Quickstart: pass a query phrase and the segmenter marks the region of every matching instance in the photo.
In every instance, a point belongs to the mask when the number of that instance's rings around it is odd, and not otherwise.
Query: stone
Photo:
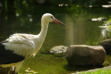
[[[60,46],[56,46],[52,47],[50,51],[48,51],[52,54],[57,55],[64,55],[66,52],[68,47],[63,45],[58,45]]]
[[[101,46],[96,46],[82,45],[71,45],[67,50],[66,54],[66,58],[68,62],[68,65],[73,67],[74,66],[99,66],[100,64],[100,67],[103,63],[105,59],[106,53],[103,47]]]
[[[103,41],[99,44],[103,46],[106,51],[107,54],[111,54],[111,39],[107,39]]]

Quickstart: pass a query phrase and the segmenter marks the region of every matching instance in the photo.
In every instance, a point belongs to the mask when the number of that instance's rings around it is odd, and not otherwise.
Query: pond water
[[[77,7],[71,6],[73,7],[37,7],[36,10],[30,10],[29,12],[24,10],[24,13],[16,12],[16,13],[12,19],[7,17],[5,17],[5,19],[1,25],[0,23],[0,41],[4,40],[5,39],[10,35],[14,33],[27,33],[38,34],[40,32],[41,26],[40,22],[42,14],[47,12],[51,13],[57,18],[66,24],[66,26],[60,25],[59,24],[57,25],[53,23],[50,23],[47,36],[43,46],[42,47],[41,52],[43,52],[47,51],[52,47],[58,45],[66,45],[68,46],[72,44],[82,44],[95,45],[99,44],[99,42],[103,40],[101,33],[101,29],[98,26],[102,25],[105,22],[101,21],[91,21],[92,18],[97,18],[101,17],[106,18],[108,19],[111,15],[111,9],[107,8],[89,8]]]

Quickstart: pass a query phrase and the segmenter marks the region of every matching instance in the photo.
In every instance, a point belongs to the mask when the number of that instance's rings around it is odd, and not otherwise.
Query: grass
[[[38,73],[36,74],[69,74],[79,72],[76,74],[111,74],[111,69],[100,69],[92,71],[88,71],[89,68],[80,68],[82,67],[75,68],[77,67],[71,68],[67,67],[67,62],[65,58],[63,57],[52,55],[51,54],[39,53],[36,57],[32,57],[26,60],[25,60],[24,64],[19,73],[20,74],[26,74],[25,70],[28,68],[30,68],[34,71]],[[104,66],[108,66],[111,65],[110,61],[111,61],[110,57],[111,57],[110,55],[107,55],[104,63]],[[30,73],[28,74],[32,74],[34,73]]]
[[[95,69],[94,71],[93,69],[88,71],[84,69],[85,70],[73,69],[71,70],[66,68],[67,62],[64,57],[59,57],[49,54],[43,54],[39,53],[36,57],[32,57],[26,60],[25,61],[24,65],[21,69],[19,73],[20,74],[26,74],[25,70],[30,67],[33,71],[37,72],[37,74],[75,74],[73,73],[80,74],[111,74],[111,69],[109,68]],[[111,59],[108,59],[108,57],[110,57],[109,55],[106,60],[107,61]],[[34,73],[30,73],[28,74],[32,74]]]
[[[21,70],[19,74],[25,74],[25,70],[29,67],[33,70],[39,73],[36,74],[65,74],[69,72],[65,69],[65,65],[67,64],[66,60],[62,57],[56,57],[52,55],[48,54],[38,54],[35,58],[31,58],[25,61],[24,65]]]
[[[99,70],[90,71],[80,72],[75,73],[77,74],[111,74],[111,69],[97,69]]]

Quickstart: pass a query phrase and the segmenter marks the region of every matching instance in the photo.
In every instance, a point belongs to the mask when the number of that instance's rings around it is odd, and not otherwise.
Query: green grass
[[[37,74],[66,74],[68,72],[65,68],[66,63],[67,64],[66,60],[62,57],[56,57],[52,55],[46,54],[38,54],[35,58],[31,58],[25,61],[24,65],[21,70],[19,74],[25,74],[25,69],[27,69],[29,67],[33,70],[37,72],[39,73]]]
[[[91,71],[79,72],[76,73],[78,74],[111,74],[111,69],[97,69],[99,70]]]
[[[94,71],[87,71],[87,69],[81,68],[83,69],[80,68],[68,69],[67,65],[66,67],[67,63],[67,62],[64,57],[59,57],[49,54],[43,54],[39,53],[36,57],[32,57],[26,60],[25,60],[24,64],[19,73],[20,74],[26,74],[25,70],[30,67],[30,68],[36,72],[38,73],[36,74],[69,74],[73,73],[78,72],[78,74],[111,74],[111,69],[107,68],[109,69],[104,68],[106,69],[99,69],[95,70],[91,69]],[[106,66],[111,64],[110,63],[109,61],[111,60],[109,57],[111,56],[107,56],[106,59],[105,63],[104,63]],[[32,74],[31,72],[30,74]]]
[[[106,66],[107,66],[111,65],[111,55],[107,55],[105,61],[103,65]]]

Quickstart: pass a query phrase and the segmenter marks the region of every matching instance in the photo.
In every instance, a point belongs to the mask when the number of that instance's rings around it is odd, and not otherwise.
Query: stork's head
[[[49,13],[45,13],[44,15],[43,13],[42,19],[42,23],[47,24],[51,22],[53,22],[57,24],[64,24],[62,22],[56,19],[53,15]]]

